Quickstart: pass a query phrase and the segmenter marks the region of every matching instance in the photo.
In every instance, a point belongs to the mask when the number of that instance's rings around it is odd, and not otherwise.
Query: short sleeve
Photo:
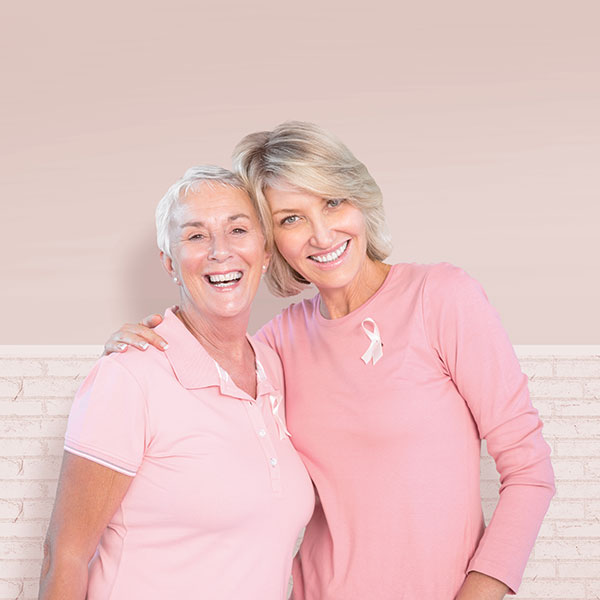
[[[107,356],[98,361],[76,394],[70,413],[65,439],[65,450],[130,476],[135,475],[142,461],[145,452],[147,424],[146,395],[137,380],[129,370],[118,362],[118,357]]]
[[[522,372],[512,346],[496,312],[490,304],[480,284],[460,269],[446,264],[432,266],[424,286],[423,299],[424,320],[427,336],[445,371],[450,377],[466,402],[477,425],[481,439],[486,439],[488,451],[495,461],[501,483],[499,501],[493,516],[468,567],[468,571],[478,571],[504,582],[513,592],[517,591],[527,561],[554,490],[554,479],[550,459],[550,449],[542,437],[542,424],[529,396],[526,377]]]

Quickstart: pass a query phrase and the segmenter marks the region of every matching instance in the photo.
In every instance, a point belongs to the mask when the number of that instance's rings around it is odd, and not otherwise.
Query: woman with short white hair
[[[164,266],[179,292],[179,308],[167,310],[158,332],[170,341],[164,353],[156,350],[111,355],[100,359],[82,385],[74,401],[65,438],[65,452],[55,505],[46,539],[39,597],[44,600],[220,599],[245,598],[280,600],[286,598],[295,542],[314,509],[312,482],[289,441],[283,415],[283,377],[277,353],[246,335],[251,305],[271,254],[256,210],[237,176],[219,167],[194,167],[169,189],[156,210],[157,238]]]
[[[528,396],[527,382],[498,316],[478,283],[453,265],[385,264],[391,245],[385,229],[381,193],[367,170],[340,141],[313,124],[288,121],[273,130],[247,135],[234,150],[234,166],[263,213],[267,213],[275,250],[266,275],[272,291],[281,296],[293,295],[310,282],[318,288],[317,296],[292,305],[260,329],[256,337],[274,348],[282,360],[286,382],[286,417],[293,441],[315,484],[319,499],[294,566],[294,600],[494,600],[518,589],[525,565],[554,489],[549,447],[541,436],[542,423]],[[480,440],[484,439],[501,477],[500,498],[489,526],[484,526],[479,489]],[[117,344],[160,343],[162,339],[144,326],[127,326],[111,337],[106,350],[117,350]]]

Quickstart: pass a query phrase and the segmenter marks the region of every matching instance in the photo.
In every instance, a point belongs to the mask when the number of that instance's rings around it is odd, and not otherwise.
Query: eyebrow
[[[273,215],[276,215],[280,213],[295,213],[300,212],[299,209],[293,209],[295,208],[290,209],[286,208],[287,209],[281,209],[274,212]]]
[[[184,223],[179,227],[182,229],[188,227],[204,227],[206,223],[199,221],[192,221]],[[228,222],[232,222],[244,218],[250,220],[250,216],[244,213],[237,213],[239,214],[232,215],[227,218]]]

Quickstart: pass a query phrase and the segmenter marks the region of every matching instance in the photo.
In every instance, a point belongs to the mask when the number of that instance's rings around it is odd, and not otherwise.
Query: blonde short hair
[[[157,205],[155,216],[156,220],[157,244],[160,250],[171,258],[171,242],[169,234],[169,227],[173,210],[180,200],[184,199],[190,191],[194,191],[202,184],[213,186],[217,185],[228,186],[248,192],[242,180],[234,173],[221,167],[210,165],[202,165],[189,168],[180,179],[171,186]],[[254,200],[250,198],[257,213],[263,233],[267,240],[267,226]]]
[[[272,241],[272,221],[264,190],[268,187],[275,187],[283,182],[326,199],[346,199],[362,211],[365,219],[367,238],[367,255],[371,260],[382,261],[391,253],[391,238],[386,227],[381,191],[363,163],[359,161],[343,143],[323,129],[311,123],[296,121],[289,121],[277,126],[274,130],[254,133],[244,137],[235,148],[233,154],[233,168],[246,185],[251,196],[259,208],[259,213],[269,225],[266,230]],[[273,293],[279,296],[290,296],[299,293],[309,282],[288,264],[275,246],[266,275],[267,284]]]

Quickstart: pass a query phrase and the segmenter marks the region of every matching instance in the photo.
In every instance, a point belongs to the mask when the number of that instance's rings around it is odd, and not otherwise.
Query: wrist
[[[457,595],[455,600],[502,600],[509,591],[508,586],[502,582],[492,577],[476,571],[470,571],[467,575]]]

